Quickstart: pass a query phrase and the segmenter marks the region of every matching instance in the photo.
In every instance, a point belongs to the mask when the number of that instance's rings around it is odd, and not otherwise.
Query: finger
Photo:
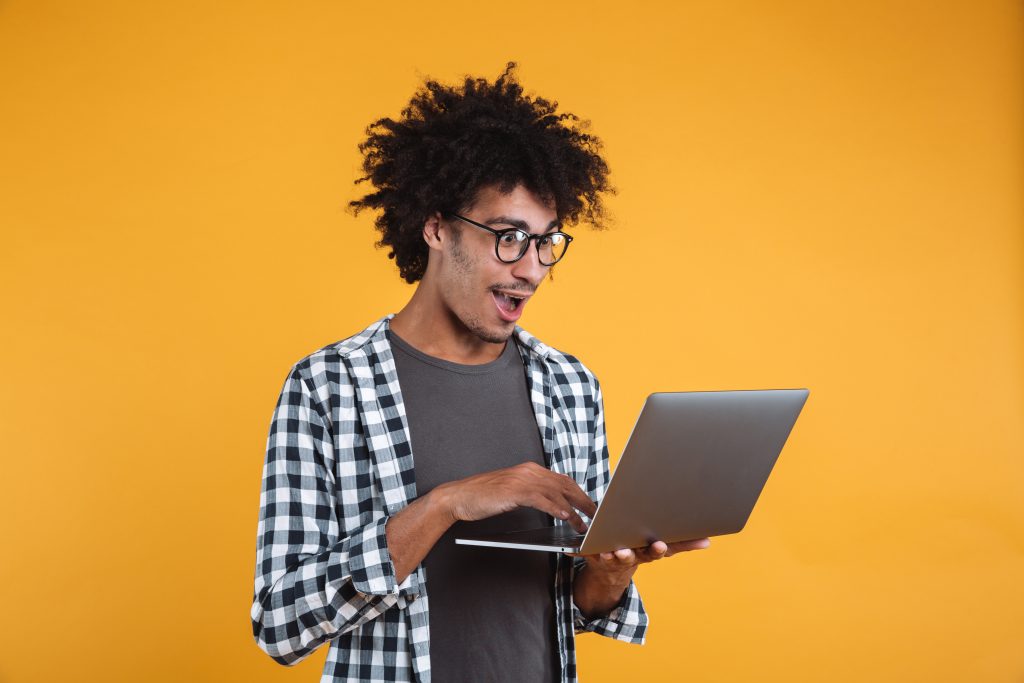
[[[556,474],[553,481],[558,487],[560,493],[577,509],[581,511],[589,517],[593,517],[598,507],[570,476]]]
[[[570,509],[570,514],[567,520],[576,532],[580,534],[584,534],[587,532],[588,528],[586,524],[576,512]]]
[[[667,544],[660,542],[653,542],[650,546],[643,548],[636,548],[634,551],[638,563],[647,563],[661,558],[667,556],[668,550]]]
[[[553,500],[536,492],[522,500],[519,504],[525,506],[535,509],[560,520],[569,521],[575,513],[571,510],[571,506],[557,503]]]
[[[606,563],[614,558],[614,554],[610,552],[603,552],[596,554],[588,554],[575,553],[570,555],[574,557],[581,557],[587,560],[588,565],[602,564]]]
[[[577,533],[585,533],[587,530],[587,526],[569,503],[560,497],[551,497],[547,496],[542,493],[538,493],[533,499],[535,502],[530,504],[530,506],[547,513],[570,524]]]
[[[577,533],[586,533],[587,526],[570,502],[562,496],[556,493],[548,497],[556,507],[569,514],[562,518],[570,524]]]
[[[614,555],[619,564],[631,564],[635,562],[636,555],[632,549],[625,548],[614,551]]]
[[[645,549],[644,560],[649,562],[657,560],[667,556],[669,552],[669,546],[667,543],[660,541],[656,541]]]
[[[579,557],[587,560],[587,564],[592,565],[605,564],[616,560],[615,555],[613,552],[608,551],[595,554],[571,553],[562,553],[565,555],[572,557]]]
[[[667,555],[671,555],[680,552],[682,552],[703,549],[709,547],[710,543],[710,538],[702,538],[704,539],[699,539],[677,542],[668,544],[668,551]]]
[[[559,499],[557,504],[567,509],[570,513],[567,520],[578,533],[586,533],[587,529],[587,525],[569,502],[563,498]]]

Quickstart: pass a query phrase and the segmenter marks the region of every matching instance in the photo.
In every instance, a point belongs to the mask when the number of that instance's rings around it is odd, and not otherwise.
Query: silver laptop
[[[601,503],[585,534],[580,534],[567,525],[496,534],[456,538],[456,544],[590,554],[622,548],[644,547],[655,540],[673,542],[736,533],[743,528],[810,392],[806,389],[779,390],[653,393],[645,402]]]

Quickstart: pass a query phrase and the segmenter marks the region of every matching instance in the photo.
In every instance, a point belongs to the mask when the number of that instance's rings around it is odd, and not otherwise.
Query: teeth
[[[515,297],[502,293],[496,293],[499,300],[502,305],[502,307],[510,311],[516,310],[522,301],[524,299]]]

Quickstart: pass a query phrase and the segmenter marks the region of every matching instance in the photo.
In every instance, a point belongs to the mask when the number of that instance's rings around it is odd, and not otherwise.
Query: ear
[[[442,222],[442,218],[440,212],[436,212],[428,217],[424,223],[423,228],[423,236],[424,240],[430,249],[441,249],[442,237],[442,232],[445,228]]]

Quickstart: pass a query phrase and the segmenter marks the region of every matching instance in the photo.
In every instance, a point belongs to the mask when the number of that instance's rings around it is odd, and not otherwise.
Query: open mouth
[[[492,296],[496,304],[500,317],[509,322],[517,320],[520,316],[525,305],[525,301],[529,296],[518,296],[514,294],[492,290]]]
[[[495,298],[502,309],[511,312],[516,311],[521,305],[525,298],[525,297],[520,298],[507,294],[495,292]]]

